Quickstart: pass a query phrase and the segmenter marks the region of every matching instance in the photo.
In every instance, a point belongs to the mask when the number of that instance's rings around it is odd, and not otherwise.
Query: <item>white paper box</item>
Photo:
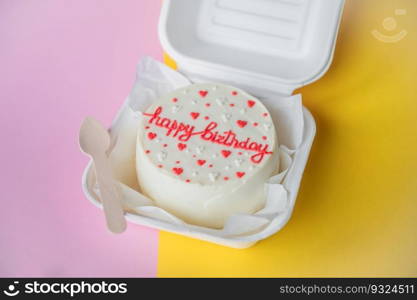
[[[330,64],[333,53],[337,31],[343,6],[343,0],[287,0],[283,1],[259,0],[164,0],[162,8],[159,29],[160,40],[165,50],[177,63],[179,71],[193,82],[220,82],[238,87],[270,103],[265,103],[272,113],[282,113],[281,122],[290,124],[291,120],[284,120],[286,116],[281,112],[275,111],[273,100],[290,96],[295,89],[316,80],[324,74]],[[287,140],[286,152],[291,154],[292,161],[283,181],[273,193],[286,192],[286,206],[258,232],[239,235],[213,234],[213,230],[183,224],[174,217],[147,205],[149,201],[146,197],[139,198],[136,192],[123,184],[124,203],[128,205],[130,196],[144,205],[139,214],[130,210],[125,216],[131,222],[208,241],[235,248],[246,248],[280,230],[287,222],[291,216],[301,180],[315,134],[315,122],[308,109],[302,108],[303,127],[298,137],[296,132],[290,132],[292,136],[288,139],[285,135],[290,133],[278,131],[280,142]],[[117,116],[110,130],[114,144],[124,139],[120,134],[128,122],[133,122],[132,113],[128,99]],[[94,187],[95,177],[91,161],[85,170],[83,178],[83,188],[87,198],[97,206],[102,207]],[[129,182],[131,176],[125,167],[135,162],[130,160],[120,162],[114,167],[117,177],[123,182]],[[119,157],[124,157],[124,153],[119,153]],[[244,219],[250,223],[251,219]]]

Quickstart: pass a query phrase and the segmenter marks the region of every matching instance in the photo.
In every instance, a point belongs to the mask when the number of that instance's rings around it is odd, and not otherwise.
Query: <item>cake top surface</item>
[[[211,184],[225,184],[234,180],[246,181],[268,162],[271,155],[276,149],[276,132],[270,114],[260,101],[239,89],[219,84],[204,83],[191,85],[177,90],[164,96],[149,107],[143,115],[143,120],[139,133],[139,140],[146,155],[161,171],[188,183]]]

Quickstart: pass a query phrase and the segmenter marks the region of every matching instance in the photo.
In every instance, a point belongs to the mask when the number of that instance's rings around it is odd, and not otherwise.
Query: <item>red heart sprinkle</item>
[[[266,113],[261,114],[265,117],[267,117],[269,115]]]
[[[222,150],[221,153],[226,159],[231,153],[231,151],[227,150]]]
[[[245,172],[236,172],[236,176],[239,178],[243,177],[245,174]]]
[[[178,145],[177,146],[180,151],[181,151],[187,147],[187,145],[182,143],[178,143]]]
[[[247,125],[247,121],[238,120],[237,122],[236,122],[239,127],[242,128],[246,126]]]
[[[205,120],[209,120],[209,116],[205,116],[204,118]]]
[[[205,97],[208,93],[208,91],[204,90],[200,90],[199,93],[201,97]]]
[[[255,101],[252,100],[248,100],[247,103],[247,105],[251,108],[255,105]]]
[[[151,141],[152,140],[158,135],[156,133],[150,132],[148,133],[148,137]]]
[[[262,136],[262,139],[265,140],[268,138],[266,136]]]
[[[254,126],[256,127],[257,125],[258,127],[258,123],[256,122],[254,122],[253,125]]]
[[[190,115],[195,121],[196,117],[197,119],[200,114],[196,112],[191,112]]]
[[[237,91],[232,91],[232,95],[236,96],[238,94]]]
[[[206,103],[205,105],[206,107],[210,107],[211,104],[210,103]]]
[[[172,167],[172,171],[176,174],[179,175],[183,173],[183,168],[178,167],[174,167],[173,169]]]
[[[177,98],[173,98],[172,101],[173,102],[177,102],[179,100]]]
[[[206,160],[197,160],[197,164],[200,166],[204,165],[206,162]]]
[[[191,183],[189,182],[192,180],[188,179],[186,181],[187,183]]]
[[[225,176],[227,177],[224,177],[225,182],[226,181],[229,180],[229,177]]]
[[[214,166],[211,164],[209,164],[208,167],[211,168]]]

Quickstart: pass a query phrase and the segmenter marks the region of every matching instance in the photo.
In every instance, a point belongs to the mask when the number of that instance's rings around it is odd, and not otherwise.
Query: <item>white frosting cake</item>
[[[264,182],[278,169],[278,157],[276,132],[269,113],[260,101],[239,89],[218,84],[194,84],[168,94],[157,101],[145,112],[138,132],[136,160],[137,175],[142,192],[155,201],[157,205],[191,224],[215,228],[221,228],[229,216],[238,213],[252,213],[263,207],[265,202]]]

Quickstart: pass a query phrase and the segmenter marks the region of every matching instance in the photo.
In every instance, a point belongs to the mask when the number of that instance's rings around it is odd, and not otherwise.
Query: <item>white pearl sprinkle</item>
[[[218,87],[217,86],[213,86],[212,90],[215,91],[216,91]]]
[[[234,160],[235,165],[239,167],[244,161],[243,159],[238,159]]]
[[[194,99],[190,101],[192,102],[191,103],[195,105],[196,103],[197,105],[197,101]]]
[[[174,105],[171,110],[172,110],[172,113],[176,113],[182,109],[182,106],[178,105]]]
[[[190,153],[190,152],[189,148],[186,148],[185,151],[186,153]]]
[[[199,173],[197,171],[193,171],[191,175],[194,176],[192,177],[198,176]]]
[[[248,169],[251,170],[255,169],[254,168],[254,166],[250,165]]]
[[[215,152],[212,156],[212,158],[217,158],[218,156],[217,152],[216,154]]]
[[[232,166],[226,165],[224,168],[225,170],[229,170],[231,167]]]
[[[221,106],[225,105],[228,101],[229,100],[225,97],[220,97],[216,99],[217,104],[220,106]]]
[[[244,155],[244,156],[249,157],[250,156],[249,152],[245,152]]]
[[[240,111],[241,114],[245,114],[246,112],[246,108],[242,108]]]
[[[183,92],[183,94],[188,94],[189,92],[189,90],[188,89],[184,89]]]
[[[271,128],[272,124],[270,123],[264,123],[263,125],[266,130],[269,130]]]
[[[166,159],[168,154],[166,151],[161,151],[161,152],[157,154],[157,157],[159,161],[162,161]]]
[[[157,143],[159,143],[163,140],[160,138],[156,138],[155,141]]]
[[[220,174],[221,173],[216,172],[212,172],[208,174],[209,178],[212,182],[216,181]]]
[[[205,149],[205,147],[203,146],[198,146],[196,149],[196,153],[198,154],[202,154],[202,153]]]
[[[227,114],[224,114],[223,113],[222,118],[224,122],[228,122],[232,116],[231,114],[225,113]]]

